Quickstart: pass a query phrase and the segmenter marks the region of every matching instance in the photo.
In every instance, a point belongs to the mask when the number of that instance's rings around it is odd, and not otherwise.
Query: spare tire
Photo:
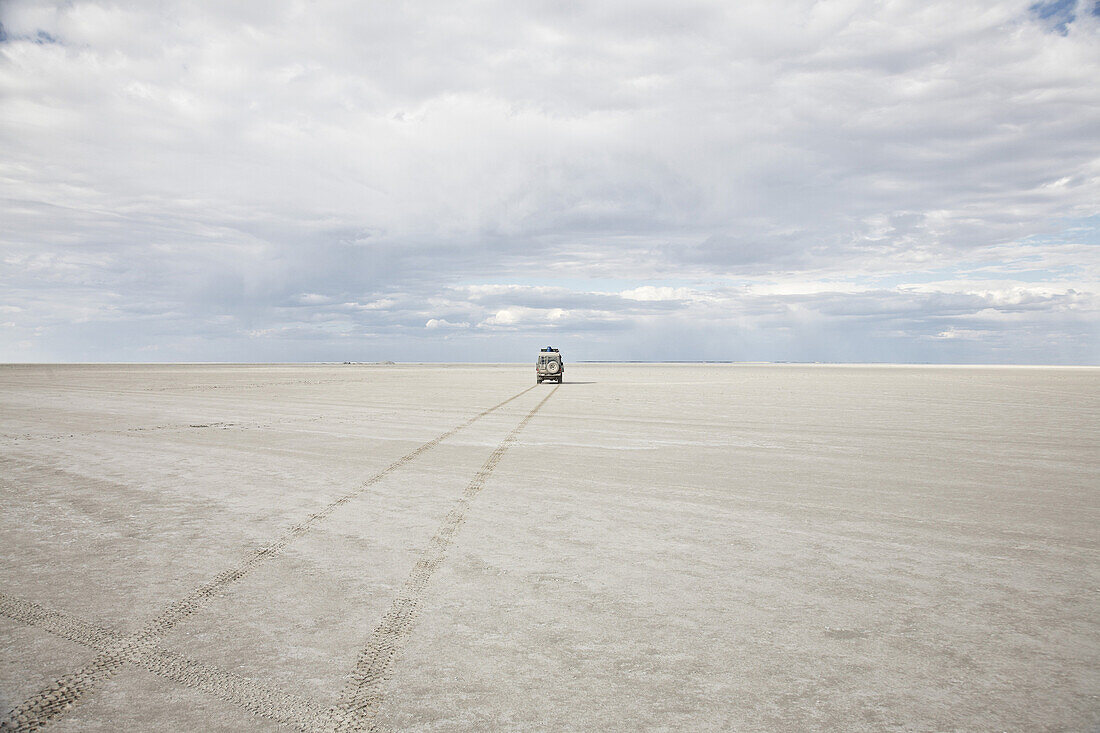
[[[558,372],[560,366],[558,362],[554,361],[549,361],[546,366],[546,370],[551,374],[554,374]]]

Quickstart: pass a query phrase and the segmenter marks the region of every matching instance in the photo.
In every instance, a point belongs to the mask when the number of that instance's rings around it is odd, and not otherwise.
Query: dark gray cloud
[[[1099,361],[1100,100],[1097,7],[1081,2],[745,2],[380,4],[369,10],[342,3],[47,3],[12,0],[0,5],[0,359],[524,359],[532,344],[553,338],[592,358],[717,358],[839,360]]]

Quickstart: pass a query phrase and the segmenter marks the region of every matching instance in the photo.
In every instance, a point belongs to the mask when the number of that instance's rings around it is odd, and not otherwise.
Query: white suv
[[[562,381],[564,370],[564,363],[559,353],[558,349],[551,347],[541,348],[536,364],[536,373],[537,383],[541,383],[544,381],[555,381],[560,384]]]

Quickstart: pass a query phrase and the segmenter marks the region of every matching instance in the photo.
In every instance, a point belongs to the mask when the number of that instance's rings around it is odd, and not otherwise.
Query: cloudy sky
[[[1100,363],[1100,5],[1092,0],[939,2],[932,0],[533,2],[33,2],[2,0],[0,18],[0,361],[529,361],[542,343],[560,346],[569,359],[666,359],[1027,363]]]

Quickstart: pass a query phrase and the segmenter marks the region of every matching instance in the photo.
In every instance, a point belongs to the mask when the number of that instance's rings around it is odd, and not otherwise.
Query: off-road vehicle
[[[537,383],[541,383],[544,381],[555,381],[560,384],[562,381],[564,370],[564,363],[557,348],[547,347],[540,350],[536,364],[536,375]]]

